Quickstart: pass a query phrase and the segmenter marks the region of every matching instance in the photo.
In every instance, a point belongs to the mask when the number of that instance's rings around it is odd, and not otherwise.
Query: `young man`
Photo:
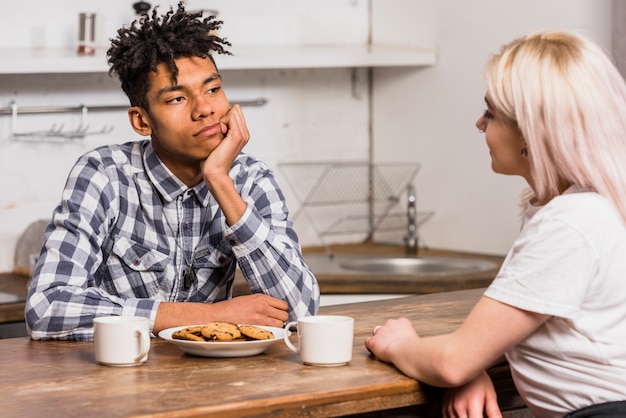
[[[45,243],[29,291],[26,307],[27,327],[32,339],[58,339],[89,340],[93,338],[93,319],[98,316],[125,315],[150,317],[153,334],[170,327],[218,321],[276,326],[300,316],[317,313],[320,292],[315,278],[304,262],[283,195],[267,165],[242,152],[250,137],[240,105],[229,105],[211,52],[224,53],[229,43],[213,34],[223,22],[186,12],[181,5],[159,17],[156,10],[119,31],[108,52],[110,72],[117,75],[132,107],[128,111],[130,123],[136,132],[151,139],[101,147],[81,157],[71,171],[61,200],[46,231]],[[232,286],[237,263],[253,294],[232,298]]]

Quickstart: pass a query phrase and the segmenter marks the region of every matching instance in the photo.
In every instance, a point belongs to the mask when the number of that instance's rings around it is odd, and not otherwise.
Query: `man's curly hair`
[[[119,28],[117,38],[111,40],[111,46],[107,52],[110,75],[116,74],[120,80],[122,89],[128,97],[132,106],[137,106],[149,110],[147,95],[149,87],[148,77],[150,72],[157,73],[157,65],[164,63],[168,66],[175,83],[179,72],[174,60],[183,57],[193,57],[208,58],[215,64],[211,52],[232,55],[224,48],[231,45],[228,41],[213,34],[224,24],[213,16],[202,19],[202,12],[194,13],[186,12],[181,0],[175,13],[172,8],[164,15],[158,17],[156,6],[151,15],[145,13],[128,27]]]

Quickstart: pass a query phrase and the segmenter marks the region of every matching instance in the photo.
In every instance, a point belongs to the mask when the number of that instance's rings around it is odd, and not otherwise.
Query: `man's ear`
[[[132,127],[139,135],[144,136],[150,136],[152,132],[151,123],[150,119],[146,111],[142,108],[137,106],[132,106],[128,111],[129,120]]]

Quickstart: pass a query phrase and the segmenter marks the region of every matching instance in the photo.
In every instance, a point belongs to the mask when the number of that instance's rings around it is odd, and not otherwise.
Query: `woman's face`
[[[530,184],[530,165],[525,141],[518,129],[509,121],[497,112],[491,105],[488,96],[485,100],[487,107],[484,113],[476,122],[476,126],[480,131],[485,133],[485,137],[492,161],[492,170],[497,173],[508,175],[519,175],[525,178]]]

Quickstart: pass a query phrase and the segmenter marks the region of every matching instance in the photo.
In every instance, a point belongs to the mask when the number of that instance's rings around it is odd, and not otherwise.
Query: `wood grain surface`
[[[95,361],[92,342],[31,341],[27,338],[0,340],[0,383],[2,414],[19,417],[93,417],[198,417],[209,416],[230,417],[241,416],[308,417],[362,414],[397,408],[413,408],[414,416],[432,416],[432,408],[437,409],[441,394],[439,390],[425,386],[405,376],[392,366],[378,361],[365,349],[363,342],[375,326],[389,317],[405,316],[411,319],[419,333],[424,336],[450,332],[457,327],[481,295],[484,289],[477,289],[370,302],[323,307],[320,313],[349,315],[355,318],[353,358],[348,365],[337,367],[303,366],[296,354],[279,341],[261,355],[239,358],[213,358],[195,357],[184,353],[175,345],[160,339],[153,339],[149,358],[144,365],[127,368],[100,366]],[[506,366],[493,370],[497,387],[506,403],[518,403]]]

